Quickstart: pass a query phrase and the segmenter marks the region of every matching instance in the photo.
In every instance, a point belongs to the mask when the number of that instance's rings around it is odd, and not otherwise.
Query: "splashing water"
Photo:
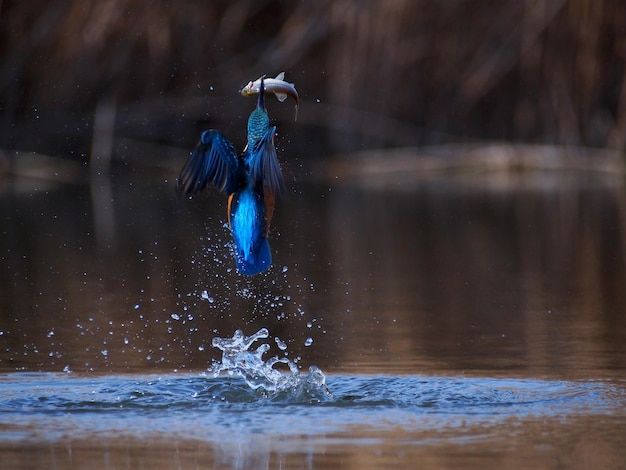
[[[325,399],[331,399],[332,395],[326,385],[326,377],[320,369],[314,365],[309,368],[309,373],[305,375],[301,374],[295,363],[287,358],[276,356],[264,361],[262,356],[270,349],[270,345],[265,342],[254,350],[249,350],[255,341],[270,337],[267,328],[263,328],[247,338],[241,330],[236,330],[232,338],[213,338],[212,345],[223,351],[221,362],[214,362],[210,370],[215,378],[223,372],[233,375],[241,376],[253,390],[260,390],[271,393],[291,392],[295,397]],[[288,367],[289,373],[284,373],[274,367],[282,363]]]

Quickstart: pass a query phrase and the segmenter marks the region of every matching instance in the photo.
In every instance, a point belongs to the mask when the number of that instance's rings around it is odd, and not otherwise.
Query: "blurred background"
[[[204,125],[221,126],[228,136],[229,126],[238,126],[251,106],[236,93],[250,79],[285,71],[287,80],[296,84],[303,102],[297,123],[300,137],[313,127],[314,137],[284,143],[289,150],[303,144],[324,146],[329,138],[334,153],[370,148],[488,140],[592,146],[623,150],[626,138],[626,5],[619,0],[536,0],[360,1],[192,0],[179,3],[137,0],[93,0],[0,1],[0,146],[5,150],[33,151],[83,161],[93,149],[93,126],[99,115],[103,128],[113,136],[112,151],[117,158],[130,157],[121,142],[165,144],[188,149]],[[292,122],[291,109],[271,110],[275,118]]]
[[[626,4],[620,0],[487,0],[299,1],[249,0],[164,2],[141,0],[1,1],[0,6],[0,333],[0,361],[5,368],[113,370],[126,367],[206,367],[212,336],[229,336],[244,324],[248,335],[262,326],[290,341],[290,351],[331,370],[388,370],[390,357],[402,372],[493,368],[496,355],[503,370],[594,375],[597,370],[623,370],[625,337],[626,229],[623,150],[626,140]],[[277,148],[290,193],[275,211],[272,235],[275,268],[265,277],[244,280],[232,270],[224,198],[211,191],[190,202],[174,198],[175,178],[203,128],[218,128],[243,149],[246,119],[255,102],[237,93],[250,79],[282,72],[297,86],[301,101],[296,123],[292,102],[268,101],[269,113],[278,127]],[[313,347],[302,346],[308,336],[314,339]]]

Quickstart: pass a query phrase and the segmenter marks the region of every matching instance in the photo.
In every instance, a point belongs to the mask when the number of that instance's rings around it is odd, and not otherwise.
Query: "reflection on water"
[[[333,266],[348,274],[351,296],[335,296],[345,309],[357,310],[361,321],[353,323],[358,334],[346,335],[348,354],[357,354],[351,359],[369,369],[380,360],[379,351],[395,354],[400,360],[419,357],[427,363],[422,366],[455,370],[494,370],[538,374],[596,375],[599,371],[624,371],[626,346],[626,330],[622,313],[626,310],[626,269],[626,220],[624,188],[587,180],[552,180],[547,183],[522,181],[516,188],[492,186],[488,179],[464,184],[429,183],[398,187],[397,191],[341,188],[330,206],[332,231],[327,231]],[[372,337],[371,360],[359,345],[364,337]]]
[[[508,451],[532,464],[548,458],[568,466],[602,448],[607,465],[624,460],[624,371],[626,367],[626,205],[622,183],[592,178],[521,178],[514,184],[500,185],[498,179],[399,181],[391,186],[343,177],[329,183],[299,181],[277,208],[272,231],[275,265],[264,275],[245,279],[234,271],[222,197],[209,193],[189,202],[175,199],[171,175],[151,178],[122,170],[112,178],[93,178],[91,186],[55,185],[33,180],[11,180],[0,197],[0,362],[3,420],[0,424],[0,456],[47,467],[52,452],[60,468],[87,461],[94,451],[80,435],[112,431],[101,442],[111,467],[141,466],[206,466],[218,462],[226,468],[322,466],[357,468],[389,466],[418,459],[425,465],[454,465],[463,462],[479,468],[492,459],[506,466]],[[197,376],[221,356],[211,345],[214,337],[230,337],[237,328],[250,335],[263,327],[270,331],[268,356],[284,355],[302,370],[316,364],[326,373],[333,400],[310,405],[262,402],[236,380]],[[248,431],[239,438],[217,439],[225,425]],[[239,392],[253,398],[250,405],[236,404]],[[130,407],[136,411],[128,419],[116,411]],[[122,429],[129,439],[116,440]],[[42,452],[38,439],[49,442]]]
[[[114,226],[103,231],[93,207],[99,187],[8,188],[0,200],[1,233],[0,294],[0,329],[3,341],[1,370],[93,371],[203,369],[217,353],[210,348],[212,338],[245,327],[256,330],[265,327],[287,343],[294,357],[302,357],[326,370],[371,371],[399,370],[403,372],[493,370],[537,374],[569,374],[578,377],[623,371],[626,354],[626,329],[622,314],[626,309],[626,219],[623,187],[582,180],[504,190],[480,184],[421,183],[384,190],[353,184],[317,185],[301,183],[277,209],[273,240],[275,266],[265,276],[245,278],[236,274],[229,251],[230,238],[224,225],[225,201],[213,193],[194,201],[177,201],[170,181],[145,182],[125,174],[114,177],[107,209],[114,217]]]

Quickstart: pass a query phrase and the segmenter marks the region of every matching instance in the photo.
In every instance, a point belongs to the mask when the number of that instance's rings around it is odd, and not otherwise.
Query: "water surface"
[[[274,265],[267,274],[250,279],[237,275],[230,253],[224,200],[212,193],[189,202],[175,199],[171,173],[151,175],[123,169],[110,178],[94,178],[89,185],[71,185],[24,179],[8,181],[0,200],[0,455],[5,468],[242,468],[529,467],[620,467],[624,461],[626,350],[626,209],[622,182],[598,177],[524,177],[503,184],[499,178],[373,181],[347,177],[313,182],[287,173],[292,191],[277,207],[272,234]],[[267,327],[265,360],[285,356],[305,377],[311,365],[321,368],[328,389],[293,387],[276,392],[253,388],[236,374],[212,375],[210,368],[222,359],[220,351],[212,346],[214,337],[231,337],[237,328],[248,335]],[[287,363],[275,366],[289,375]]]
[[[510,453],[526,453],[529,459],[567,459],[560,448],[584,446],[588,439],[600,439],[615,464],[623,458],[623,431],[626,425],[626,397],[624,383],[450,377],[337,375],[328,377],[328,387],[332,394],[286,392],[267,395],[254,391],[241,379],[207,377],[193,374],[77,377],[72,375],[23,373],[6,375],[0,378],[2,419],[0,438],[6,451],[33,447],[52,458],[54,464],[63,466],[73,462],[64,455],[86,446],[98,449],[96,462],[113,468],[121,462],[115,447],[121,447],[126,457],[139,451],[144,446],[154,446],[173,455],[182,444],[202,449],[223,461],[224,467],[247,468],[251,465],[274,468],[279,461],[283,467],[296,468],[308,461],[312,464],[329,459],[328,454],[347,454],[358,461],[361,455],[370,455],[369,468],[383,466],[389,461],[410,466],[415,455],[428,449],[452,451],[444,460],[451,460],[462,450],[491,448],[491,455],[484,462],[501,459]],[[77,458],[81,465],[88,458],[79,452]],[[343,462],[344,457],[331,461],[333,467]],[[113,456],[113,461],[107,462],[105,455]]]

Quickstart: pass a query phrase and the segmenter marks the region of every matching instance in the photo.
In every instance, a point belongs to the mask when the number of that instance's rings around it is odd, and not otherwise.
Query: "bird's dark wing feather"
[[[274,137],[276,128],[272,126],[259,141],[253,150],[251,150],[253,154],[251,160],[250,176],[256,187],[265,194],[268,193],[273,196],[282,196],[285,191],[284,180],[278,160],[274,144]]]
[[[241,182],[241,175],[242,171],[237,154],[233,146],[221,132],[216,130],[203,131],[199,142],[191,153],[189,158],[182,169],[177,181],[177,191],[179,195],[188,195],[195,194],[201,191],[209,184],[225,194],[231,194],[237,190]]]

